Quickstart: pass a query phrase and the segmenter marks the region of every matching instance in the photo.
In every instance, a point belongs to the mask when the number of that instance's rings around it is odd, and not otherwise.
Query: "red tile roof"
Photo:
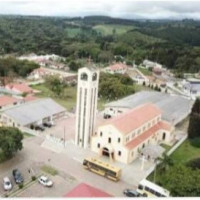
[[[84,183],[82,183],[80,184],[73,189],[68,193],[64,196],[67,197],[112,197],[111,195],[105,192],[91,186]]]
[[[4,106],[13,104],[18,102],[18,99],[15,98],[10,96],[0,96],[0,105],[1,107]]]
[[[33,101],[37,99],[38,99],[38,98],[32,95],[27,95],[29,96],[24,97],[25,102]]]
[[[162,121],[160,121],[160,122],[151,128],[140,135],[134,139],[126,145],[126,148],[131,149],[135,148],[137,146],[142,143],[153,135],[158,131],[161,130],[165,130],[170,131],[172,127],[166,122]]]
[[[33,92],[33,89],[31,88],[27,85],[23,83],[11,83],[13,84],[9,84],[5,86],[11,89],[15,89],[21,92],[22,93],[29,93]]]
[[[160,115],[161,115],[161,110],[153,104],[152,103],[148,103],[137,107],[136,108],[129,111],[114,118],[109,120],[104,124],[102,125],[108,125],[108,124],[112,125],[118,129],[121,133],[126,134],[127,134],[134,130],[138,128],[147,122]]]
[[[109,65],[110,70],[114,70],[112,71],[116,70],[127,69],[128,68],[125,64],[121,63],[118,63],[114,64],[110,66]]]

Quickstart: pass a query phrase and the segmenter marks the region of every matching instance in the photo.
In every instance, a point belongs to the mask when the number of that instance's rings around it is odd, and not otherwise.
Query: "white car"
[[[12,185],[10,179],[8,177],[4,177],[3,180],[3,184],[4,190],[6,190],[7,191],[12,189]]]
[[[47,187],[52,187],[53,186],[53,182],[52,181],[48,179],[49,178],[45,176],[41,176],[41,178],[40,176],[38,180],[39,182],[39,183]]]

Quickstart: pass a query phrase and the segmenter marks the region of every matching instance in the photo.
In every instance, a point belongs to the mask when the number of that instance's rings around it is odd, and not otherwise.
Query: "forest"
[[[200,66],[200,21],[188,20],[176,21],[156,20],[158,21],[144,20],[139,21],[113,18],[102,16],[95,16],[80,18],[45,17],[13,16],[0,16],[0,55],[10,54],[19,55],[31,53],[42,54],[49,54],[53,53],[65,57],[69,64],[73,61],[78,62],[89,57],[96,63],[107,64],[115,60],[119,61],[122,60],[131,63],[139,64],[145,59],[149,59],[161,63],[166,67],[173,70],[178,73],[187,72],[199,72]]]

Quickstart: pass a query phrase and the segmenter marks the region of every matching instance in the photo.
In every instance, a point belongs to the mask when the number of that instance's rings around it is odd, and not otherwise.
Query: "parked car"
[[[48,128],[52,127],[52,126],[51,122],[44,122],[43,125],[44,127],[48,127]]]
[[[23,183],[24,180],[19,170],[18,169],[14,169],[12,173],[13,173],[14,181],[15,179],[16,184],[20,184]]]
[[[4,177],[3,180],[3,186],[5,191],[11,190],[12,189],[12,185],[10,179],[8,177]]]
[[[127,189],[126,188],[123,192],[125,196],[130,197],[141,197],[142,195],[135,190]]]
[[[53,186],[53,182],[52,181],[47,178],[49,177],[43,176],[42,176],[38,178],[39,183],[43,185],[44,186],[48,187],[52,187]]]
[[[36,130],[44,131],[45,129],[46,128],[42,125],[36,125],[35,127],[35,131]]]

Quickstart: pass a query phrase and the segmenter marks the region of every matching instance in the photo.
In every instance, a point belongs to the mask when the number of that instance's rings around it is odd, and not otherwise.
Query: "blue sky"
[[[0,14],[10,14],[31,15],[54,16],[75,16],[98,15],[105,15],[114,17],[131,18],[137,18],[162,19],[171,18],[176,19],[189,18],[200,19],[200,1],[183,1],[179,0],[173,1],[147,1],[139,0],[141,1],[133,0],[0,0]]]

